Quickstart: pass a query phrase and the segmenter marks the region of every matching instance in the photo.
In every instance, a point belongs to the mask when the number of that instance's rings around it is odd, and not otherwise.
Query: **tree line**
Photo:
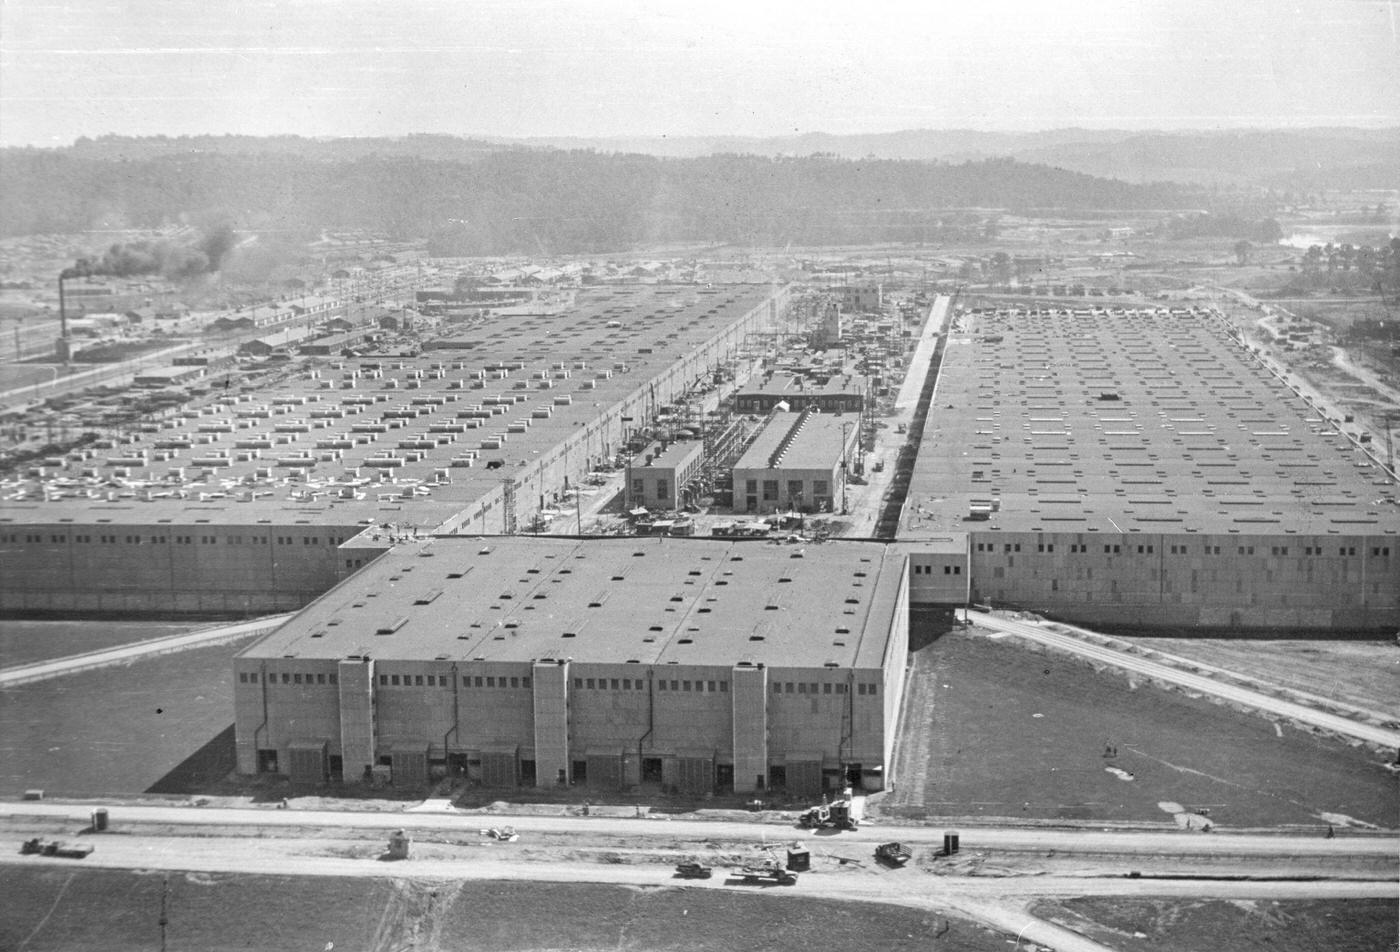
[[[775,158],[733,154],[681,159],[587,151],[537,150],[486,151],[466,160],[376,154],[330,159],[270,151],[259,154],[231,151],[146,154],[135,148],[128,159],[94,157],[91,150],[0,149],[0,231],[5,235],[72,232],[104,227],[154,227],[193,220],[225,220],[242,230],[312,236],[324,229],[372,228],[402,239],[428,238],[437,254],[554,253],[620,250],[674,240],[766,244],[942,240],[965,231],[969,209],[1054,211],[1200,208],[1203,195],[1178,184],[1138,185],[1000,158],[956,164],[901,160],[848,160],[826,155]]]

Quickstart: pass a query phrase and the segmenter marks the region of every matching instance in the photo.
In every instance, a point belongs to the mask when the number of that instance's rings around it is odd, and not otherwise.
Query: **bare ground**
[[[1303,640],[1254,640],[1182,639],[1147,637],[1127,637],[1122,640],[1297,690],[1371,710],[1396,712],[1396,699],[1400,697],[1400,646],[1392,642]]]

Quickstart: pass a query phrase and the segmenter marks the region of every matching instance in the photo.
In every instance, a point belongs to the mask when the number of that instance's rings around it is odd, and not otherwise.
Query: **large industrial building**
[[[827,414],[810,408],[799,412],[778,412],[772,416],[733,468],[734,511],[753,513],[770,513],[786,510],[821,513],[841,511],[848,463],[854,459],[860,428],[859,414]]]
[[[327,777],[415,785],[439,775],[463,776],[491,785],[586,785],[603,789],[650,784],[689,794],[783,788],[793,795],[811,796],[849,784],[875,791],[894,782],[892,750],[906,664],[908,619],[906,559],[880,543],[832,543],[801,547],[713,540],[494,538],[441,537],[397,549],[320,598],[279,630],[240,654],[234,665],[237,747],[240,771],[286,773],[295,781],[319,782]]]
[[[965,314],[948,337],[897,534],[912,545],[911,601],[926,604],[986,602],[1088,623],[1222,628],[1393,629],[1400,625],[1400,498],[1395,481],[1292,383],[1258,361],[1215,309],[1001,310]]]
[[[657,286],[582,291],[575,307],[563,314],[485,318],[453,333],[454,350],[435,350],[426,356],[329,359],[298,370],[271,386],[207,395],[201,405],[151,421],[137,432],[46,461],[0,486],[0,612],[255,613],[298,608],[385,550],[391,540],[418,532],[511,533],[601,462],[610,461],[663,405],[677,399],[743,350],[750,335],[771,327],[783,311],[788,289],[756,286]]]

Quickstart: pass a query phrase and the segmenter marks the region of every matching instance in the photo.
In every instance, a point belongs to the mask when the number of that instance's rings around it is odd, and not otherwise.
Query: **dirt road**
[[[0,852],[0,863],[50,870],[64,864],[116,869],[303,876],[372,877],[429,882],[468,880],[598,883],[651,887],[682,885],[697,889],[763,889],[768,895],[898,905],[964,917],[1064,952],[1104,952],[1105,946],[1026,912],[1029,902],[1049,897],[1138,896],[1268,900],[1307,898],[1388,898],[1394,895],[1394,878],[1362,881],[1249,881],[1213,879],[1138,879],[1123,875],[993,876],[934,875],[927,866],[890,870],[872,864],[839,864],[824,857],[792,887],[748,886],[722,868],[712,880],[678,881],[664,856],[601,861],[533,845],[538,837],[530,835],[516,844],[431,841],[426,838],[414,843],[410,860],[385,861],[383,840],[316,835],[293,827],[278,835],[216,835],[180,836],[128,832],[135,810],[143,816],[167,816],[181,809],[123,807],[115,818],[124,831],[87,837],[96,849],[86,860],[72,861]],[[430,821],[442,824],[445,818],[422,814],[342,814],[289,810],[229,810],[259,824],[270,818],[320,825],[351,819],[359,826]],[[654,838],[671,839],[679,824],[662,822],[516,817],[516,827],[571,826],[578,830],[620,829],[619,842],[634,843],[649,830]],[[1369,852],[1379,846],[1394,855],[1394,840],[1323,841],[1319,844]],[[722,830],[752,831],[753,824],[697,824],[710,830],[712,842],[726,838]],[[1302,842],[1285,837],[1256,837],[1256,844],[1291,850]],[[214,811],[184,807],[185,813],[208,818]],[[1179,842],[1210,843],[1206,837],[1172,837]],[[1129,836],[1119,842],[1124,849],[1138,838]],[[1070,834],[1057,834],[1064,843]]]

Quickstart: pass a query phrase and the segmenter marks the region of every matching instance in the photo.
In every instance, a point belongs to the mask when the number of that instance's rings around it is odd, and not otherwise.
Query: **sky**
[[[1021,131],[1052,128],[1195,129],[1325,126],[1400,127],[1400,0],[1005,0],[825,2],[821,0],[275,0],[0,0],[0,145],[61,146],[81,136],[214,134],[364,136],[434,133],[501,136],[768,136],[810,132],[867,133],[929,128]]]

